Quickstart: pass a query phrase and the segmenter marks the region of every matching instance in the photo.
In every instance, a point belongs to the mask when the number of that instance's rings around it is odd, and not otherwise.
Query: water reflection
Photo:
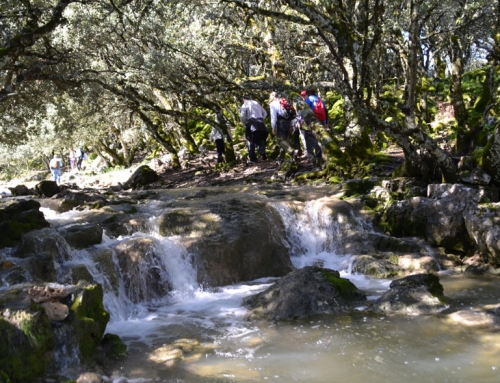
[[[149,322],[150,330],[131,338],[131,329],[116,323],[111,330],[115,330],[129,343],[129,357],[109,370],[111,380],[115,382],[148,381],[183,382],[330,382],[339,380],[349,382],[388,382],[404,380],[408,382],[500,382],[500,334],[491,332],[486,328],[472,328],[448,322],[446,313],[436,316],[404,317],[381,317],[361,312],[353,316],[312,318],[307,320],[281,323],[257,322],[248,323],[244,318],[244,309],[238,306],[239,297],[249,294],[245,284],[218,291],[218,297],[202,298],[203,302],[183,302],[180,306],[160,309],[151,317],[133,324],[136,333],[139,326],[144,330]],[[492,303],[500,303],[500,293],[496,287],[497,279],[479,280],[463,276],[442,276],[446,296],[457,305],[470,305],[475,303],[479,293]]]

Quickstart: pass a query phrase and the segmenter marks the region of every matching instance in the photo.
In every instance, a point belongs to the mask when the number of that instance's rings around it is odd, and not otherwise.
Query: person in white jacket
[[[267,117],[267,113],[265,110],[257,101],[253,100],[247,94],[243,98],[244,103],[241,107],[240,116],[241,121],[245,127],[245,136],[247,140],[247,144],[249,156],[249,160],[247,164],[253,164],[257,162],[257,159],[255,149],[257,147],[262,160],[266,160],[267,156],[265,150],[266,144],[266,140],[268,136],[268,129],[263,120]]]

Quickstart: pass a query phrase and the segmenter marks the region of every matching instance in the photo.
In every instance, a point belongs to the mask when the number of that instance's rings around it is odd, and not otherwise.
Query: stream
[[[369,314],[360,307],[358,313],[347,316],[317,317],[288,322],[248,321],[242,299],[247,296],[262,291],[274,282],[272,277],[222,287],[201,289],[196,282],[196,271],[178,237],[161,237],[158,233],[158,218],[165,207],[157,203],[138,204],[138,213],[149,216],[148,229],[131,236],[151,238],[169,255],[163,258],[174,291],[163,299],[133,303],[123,295],[105,287],[111,283],[89,259],[85,250],[76,251],[72,262],[85,264],[95,280],[103,285],[105,291],[104,304],[111,317],[106,331],[119,335],[128,347],[127,358],[106,365],[104,374],[107,381],[116,383],[157,382],[330,382],[334,381],[357,382],[474,382],[500,382],[500,334],[476,327],[458,325],[448,321],[446,313],[428,316],[384,316]],[[390,281],[351,273],[352,255],[338,254],[336,243],[342,240],[338,226],[343,222],[333,222],[317,200],[306,202],[305,207],[299,214],[281,199],[271,202],[281,217],[288,237],[292,263],[297,268],[317,264],[340,271],[342,277],[350,279],[357,287],[366,292],[369,300],[375,300],[389,288]],[[442,271],[440,277],[450,309],[468,309],[500,302],[499,277],[478,277]],[[62,226],[87,213],[74,211],[60,214],[43,207],[44,214],[53,227]],[[108,248],[130,238],[124,235],[114,239],[105,235],[101,248]],[[360,220],[358,230],[372,230],[369,224]],[[69,362],[64,368],[66,375],[73,376],[73,368]]]

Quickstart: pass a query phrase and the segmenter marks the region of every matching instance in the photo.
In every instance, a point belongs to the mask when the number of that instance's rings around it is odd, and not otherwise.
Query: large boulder
[[[142,188],[149,184],[157,181],[159,177],[157,173],[147,165],[142,165],[136,169],[136,170],[132,175],[126,182],[124,185],[124,189],[137,189]]]
[[[19,245],[12,253],[13,261],[24,267],[23,277],[25,281],[32,281],[51,282],[56,281],[63,282],[63,277],[61,274],[64,270],[60,266],[74,257],[72,250],[66,241],[56,230],[47,228],[46,229],[38,230],[28,233],[23,236]]]
[[[32,189],[30,189],[26,186],[21,184],[9,189],[11,192],[13,197],[14,196],[23,196],[34,195],[35,193],[36,192]]]
[[[82,249],[98,244],[102,243],[103,230],[100,226],[92,224],[77,224],[75,225],[67,226],[60,229],[59,232],[65,239],[68,244],[74,248],[78,249]]]
[[[244,201],[234,198],[222,199],[209,202],[192,203],[190,208],[175,208],[168,211],[162,216],[160,224],[160,234],[164,236],[181,235],[189,253],[194,254],[198,275],[198,282],[207,286],[222,286],[239,282],[252,280],[263,277],[280,277],[293,270],[287,245],[284,236],[284,230],[282,222],[276,211],[263,200],[249,198]]]
[[[51,226],[46,220],[42,212],[40,212],[40,203],[34,200],[13,200],[6,203],[0,204],[0,248],[18,244],[23,234],[35,230]]]
[[[292,320],[319,314],[343,314],[351,312],[358,306],[366,302],[366,295],[347,279],[341,278],[338,271],[318,267],[310,266],[289,273],[263,292],[257,294],[244,299],[244,305],[251,309],[251,316],[255,318],[261,317],[274,320]]]
[[[100,285],[81,284],[71,286],[62,286],[46,285],[35,287],[27,285],[10,290],[4,289],[0,294],[0,367],[0,381],[9,381],[15,383],[36,381],[48,371],[61,369],[63,361],[57,359],[55,355],[64,355],[71,349],[72,363],[87,362],[94,356],[101,343],[109,317],[103,306],[103,292]]]
[[[413,315],[437,313],[448,307],[444,301],[443,288],[439,280],[439,277],[433,274],[418,274],[405,277],[391,282],[389,291],[387,291],[374,303],[373,308],[375,312],[386,314],[400,314]]]
[[[465,226],[464,212],[473,208],[477,203],[482,201],[486,198],[485,191],[465,187],[461,185],[444,185],[429,185],[428,194],[430,198],[420,197],[414,197],[408,200],[400,201],[393,204],[385,211],[382,221],[383,227],[392,235],[399,237],[420,237],[433,246],[440,246],[450,250],[467,251],[475,246]]]
[[[480,253],[481,253],[486,261],[496,266],[500,266],[500,203],[490,204],[478,205],[476,209],[467,211],[464,216],[467,230],[469,234],[474,240]]]
[[[120,243],[114,247],[115,254],[118,260],[120,271],[120,277],[124,285],[126,295],[132,302],[137,303],[144,301],[161,298],[167,295],[171,290],[169,273],[162,259],[164,255],[157,242],[149,238],[131,238]]]
[[[68,189],[65,189],[51,196],[53,198],[42,200],[41,202],[42,206],[60,213],[66,212],[75,209],[79,210],[88,209],[97,209],[108,204],[107,198],[96,192],[84,191],[76,191]]]
[[[55,195],[61,191],[61,189],[55,181],[44,180],[39,183],[35,186],[35,194],[39,196],[49,198]]]

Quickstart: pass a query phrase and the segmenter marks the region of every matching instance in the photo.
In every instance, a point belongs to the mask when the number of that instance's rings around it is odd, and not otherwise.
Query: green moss
[[[109,314],[105,311],[102,300],[103,296],[103,291],[101,285],[97,284],[84,287],[81,292],[77,294],[77,296],[70,309],[74,318],[77,331],[77,335],[79,342],[79,346],[82,358],[86,359],[90,359],[100,343],[104,333],[104,331],[109,320]]]
[[[55,346],[55,338],[48,317],[41,312],[32,313],[25,311],[18,311],[11,313],[8,319],[0,318],[0,365],[2,368],[0,375],[0,382],[31,382],[45,373],[52,354],[51,352]]]
[[[126,356],[127,347],[118,335],[107,333],[104,337],[102,341],[102,347],[107,357],[111,359],[120,359]]]
[[[339,293],[344,299],[354,298],[357,294],[357,288],[352,282],[347,279],[341,278],[330,272],[326,270],[321,270],[322,274],[326,277],[328,281],[334,285],[336,289]]]

